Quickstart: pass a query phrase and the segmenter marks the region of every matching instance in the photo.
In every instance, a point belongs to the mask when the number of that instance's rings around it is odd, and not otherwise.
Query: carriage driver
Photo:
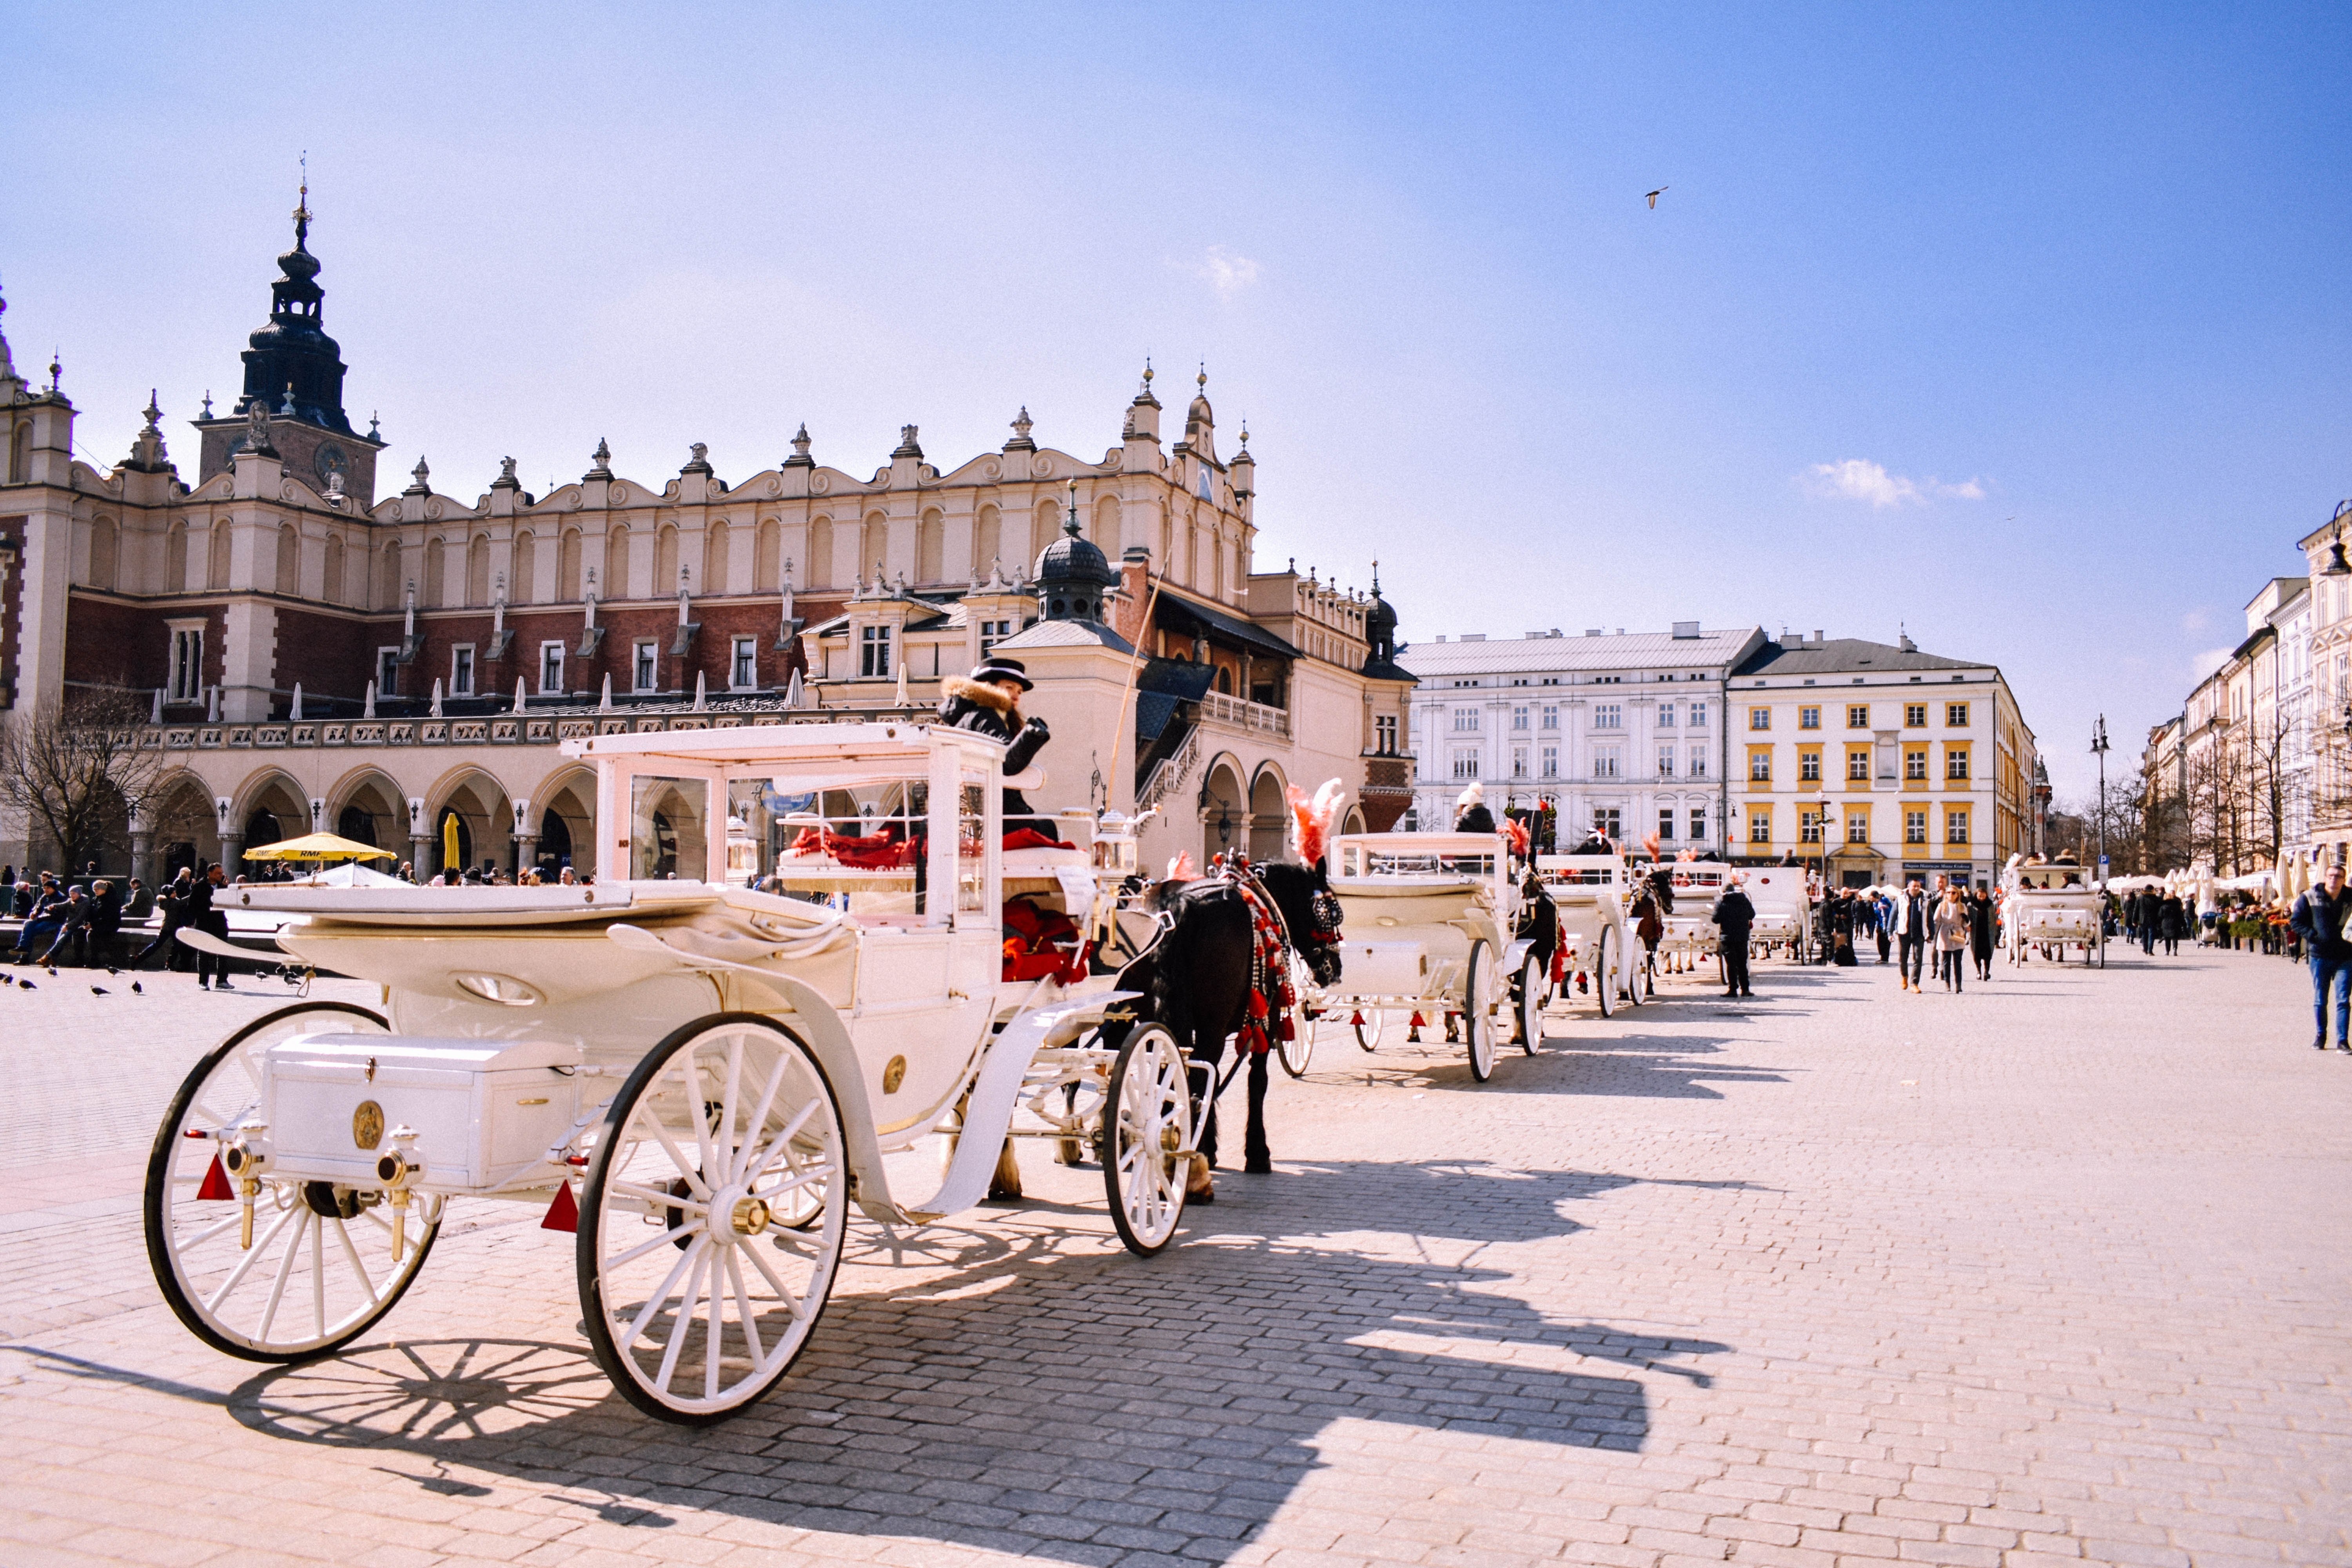
[[[992,656],[986,658],[966,678],[949,678],[943,682],[939,721],[946,726],[969,729],[1008,743],[1002,769],[1008,778],[1024,771],[1051,736],[1042,718],[1023,719],[1018,708],[1019,696],[1034,686],[1019,659]],[[1020,792],[1007,787],[1003,794],[1003,829],[1007,836],[1026,827],[1051,838],[1058,837],[1050,822],[1030,816],[1031,808]]]

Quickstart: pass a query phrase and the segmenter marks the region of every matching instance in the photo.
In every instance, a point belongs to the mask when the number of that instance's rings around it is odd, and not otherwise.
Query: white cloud
[[[1229,300],[1258,280],[1260,270],[1258,262],[1222,246],[1213,246],[1205,252],[1202,260],[1193,269],[1195,274],[1208,281],[1223,300]]]
[[[1976,478],[1950,485],[1930,477],[1918,480],[1888,472],[1883,465],[1867,459],[1851,458],[1838,462],[1815,464],[1799,480],[1809,492],[1822,499],[1860,500],[1876,508],[1926,504],[1934,499],[1982,500],[1987,491]]]
[[[2225,647],[2212,649],[2199,653],[2192,660],[2192,665],[2195,679],[2200,681],[2210,676],[2227,662],[2232,650]]]

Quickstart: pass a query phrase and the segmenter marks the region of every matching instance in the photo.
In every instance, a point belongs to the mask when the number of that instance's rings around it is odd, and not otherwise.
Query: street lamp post
[[[2105,792],[2105,757],[2110,748],[2103,713],[2095,722],[2091,750],[2098,760],[2098,791],[2096,809],[2097,846],[2100,885],[2104,889],[2106,859],[2104,833],[2106,801]]]

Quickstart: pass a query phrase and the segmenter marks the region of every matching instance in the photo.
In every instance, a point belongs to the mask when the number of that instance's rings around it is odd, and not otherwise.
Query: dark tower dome
[[[1393,607],[1381,596],[1375,561],[1370,604],[1366,612],[1365,635],[1368,644],[1367,668],[1393,665],[1396,655],[1397,614]]]
[[[1047,545],[1034,563],[1040,619],[1100,621],[1103,617],[1105,591],[1121,582],[1120,574],[1097,545],[1081,535],[1077,510],[1076,480],[1070,482],[1068,505],[1061,536]]]
[[[282,276],[273,282],[270,321],[250,335],[248,350],[241,356],[245,366],[244,387],[233,412],[242,416],[251,400],[260,397],[273,414],[346,435],[352,434],[341,400],[345,369],[337,342],[322,331],[323,289],[316,280],[321,264],[307,248],[307,185],[295,213],[296,246],[277,258]]]

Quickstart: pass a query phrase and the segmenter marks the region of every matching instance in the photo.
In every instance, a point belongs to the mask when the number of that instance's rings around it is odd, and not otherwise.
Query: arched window
[[[277,553],[275,567],[275,591],[280,595],[292,596],[299,593],[300,552],[299,534],[293,524],[282,524],[278,532]]]
[[[490,563],[490,542],[487,534],[476,534],[468,544],[467,558],[466,603],[471,606],[488,605],[491,600]]]
[[[345,546],[340,534],[330,533],[324,544],[324,574],[322,586],[322,597],[327,603],[339,605],[344,602]]]
[[[116,524],[109,518],[101,517],[94,521],[91,530],[88,582],[91,587],[110,591],[116,584],[118,543]]]
[[[537,596],[535,577],[537,541],[534,533],[527,530],[517,533],[513,548],[513,564],[506,594],[509,603],[525,604],[534,602]]]
[[[942,512],[935,508],[924,512],[919,524],[916,581],[925,584],[938,584],[944,579],[945,521]]]
[[[753,559],[753,591],[776,591],[780,586],[781,529],[776,519],[769,518],[760,522],[755,538]]]
[[[859,557],[856,564],[856,575],[862,579],[869,571],[879,576],[886,575],[888,552],[888,523],[886,516],[879,511],[867,514],[861,535]]]
[[[15,423],[10,440],[7,468],[9,482],[26,482],[29,478],[29,458],[32,426],[28,420]]]
[[[626,525],[615,523],[608,528],[605,536],[604,564],[602,586],[602,596],[608,599],[625,599],[630,596],[629,557],[629,530]]]
[[[374,605],[379,611],[403,608],[405,586],[403,572],[403,549],[400,541],[394,539],[386,542],[378,556],[378,568],[374,590]]]
[[[425,562],[420,597],[425,607],[438,608],[444,604],[446,552],[444,542],[438,537],[427,541],[425,551]]]
[[[188,531],[184,521],[173,521],[167,532],[165,570],[163,587],[166,592],[185,592],[192,586],[188,580]]]
[[[832,587],[835,584],[833,525],[830,518],[819,517],[811,524],[809,553],[804,581],[801,585],[811,588]]]
[[[1097,500],[1094,510],[1092,530],[1093,541],[1114,564],[1120,559],[1124,542],[1121,536],[1122,519],[1120,502],[1116,496],[1105,496]]]
[[[698,591],[707,595],[722,595],[728,592],[730,583],[729,558],[732,546],[730,525],[722,520],[714,522],[707,532],[704,553],[705,561]]]
[[[674,597],[679,587],[678,530],[673,525],[663,525],[657,531],[653,593],[663,597]]]
[[[228,583],[230,561],[229,538],[229,526],[226,519],[215,518],[211,521],[208,530],[206,587],[215,591],[225,589]]]
[[[561,602],[579,602],[583,596],[582,533],[578,528],[567,528],[562,532],[559,544],[556,597]]]
[[[986,580],[992,566],[1001,563],[1002,529],[1000,512],[995,505],[983,505],[976,518],[971,574],[975,580]]]

